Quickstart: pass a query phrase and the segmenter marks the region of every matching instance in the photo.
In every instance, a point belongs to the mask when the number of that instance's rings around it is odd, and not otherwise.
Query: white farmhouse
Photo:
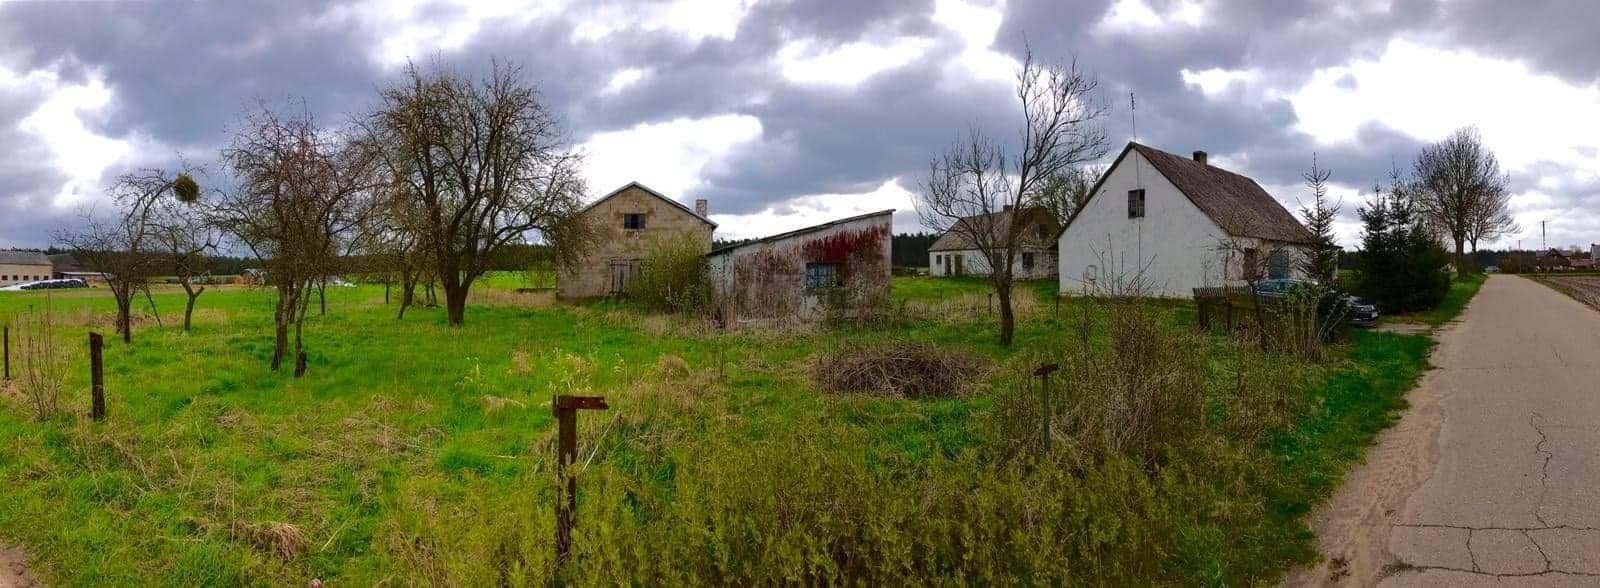
[[[1193,288],[1240,284],[1249,270],[1270,278],[1305,277],[1301,266],[1312,237],[1305,227],[1253,179],[1209,165],[1205,151],[1196,151],[1190,159],[1131,141],[1092,189],[1090,199],[1068,222],[1058,236],[1059,288],[1063,295],[1092,289],[1124,293],[1136,285],[1135,294],[1166,297],[1191,297]]]
[[[1012,277],[1018,280],[1056,278],[1056,251],[1053,240],[1060,226],[1055,216],[1046,209],[1038,207],[1026,207],[1021,214],[1015,214],[1012,206],[1006,205],[1002,211],[985,215],[963,218],[950,230],[941,235],[929,248],[929,274],[933,276],[988,276],[991,272],[988,255],[971,240],[970,235],[973,231],[990,231],[997,236],[1005,234],[1013,222],[1021,223],[1018,246],[1012,265]]]

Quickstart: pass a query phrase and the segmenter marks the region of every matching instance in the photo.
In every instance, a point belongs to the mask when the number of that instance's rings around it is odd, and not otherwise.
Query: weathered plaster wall
[[[843,280],[842,301],[849,309],[888,302],[890,288],[891,264],[891,213],[885,212],[813,231],[741,247],[711,256],[709,261],[720,307],[736,321],[799,319],[808,320],[818,318],[824,309],[823,293],[806,289],[806,267],[808,263],[838,263]]]
[[[558,276],[557,295],[563,298],[603,297],[610,293],[611,279],[611,261],[616,260],[635,260],[643,258],[655,243],[685,236],[704,243],[704,251],[710,251],[714,227],[685,210],[660,199],[637,187],[630,187],[584,212],[585,219],[597,224],[599,234],[595,247],[576,271],[563,270]],[[624,229],[624,214],[640,213],[645,215],[645,229]]]
[[[1012,264],[1012,274],[1015,279],[1041,279],[1057,277],[1058,269],[1057,251],[1053,249],[1028,249],[1019,251]],[[973,276],[987,276],[990,272],[988,258],[977,249],[930,251],[930,276],[954,275],[954,261],[947,265],[943,260],[947,256],[960,256],[962,260],[962,275]],[[1035,256],[1031,272],[1023,267],[1023,253],[1031,253]]]

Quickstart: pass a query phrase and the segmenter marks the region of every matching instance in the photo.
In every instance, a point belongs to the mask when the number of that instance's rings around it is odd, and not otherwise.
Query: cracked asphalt
[[[1386,433],[1327,505],[1312,516],[1326,562],[1290,575],[1290,585],[1435,586],[1517,585],[1600,586],[1600,313],[1535,282],[1515,276],[1492,276],[1456,323],[1440,331],[1432,361],[1435,366],[1408,397],[1411,405],[1397,425]]]

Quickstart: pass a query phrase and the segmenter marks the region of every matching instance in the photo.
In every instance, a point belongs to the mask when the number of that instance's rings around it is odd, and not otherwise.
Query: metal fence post
[[[552,402],[552,409],[558,425],[558,457],[557,468],[558,478],[566,483],[558,485],[556,542],[558,562],[566,562],[570,551],[574,512],[576,507],[576,479],[571,470],[576,458],[576,411],[581,410],[601,410],[609,408],[603,396],[583,396],[557,395]]]
[[[99,333],[91,332],[89,336],[92,390],[92,405],[91,416],[94,421],[103,421],[106,416],[106,405],[104,393],[102,352],[103,348],[103,338]]]

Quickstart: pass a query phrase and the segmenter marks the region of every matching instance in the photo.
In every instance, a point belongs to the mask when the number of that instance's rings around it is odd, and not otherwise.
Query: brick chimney
[[[1207,165],[1208,155],[1206,151],[1201,150],[1197,150],[1193,152],[1193,160],[1203,165]]]
[[[704,199],[696,199],[694,210],[697,215],[703,218],[708,218],[708,200]]]

